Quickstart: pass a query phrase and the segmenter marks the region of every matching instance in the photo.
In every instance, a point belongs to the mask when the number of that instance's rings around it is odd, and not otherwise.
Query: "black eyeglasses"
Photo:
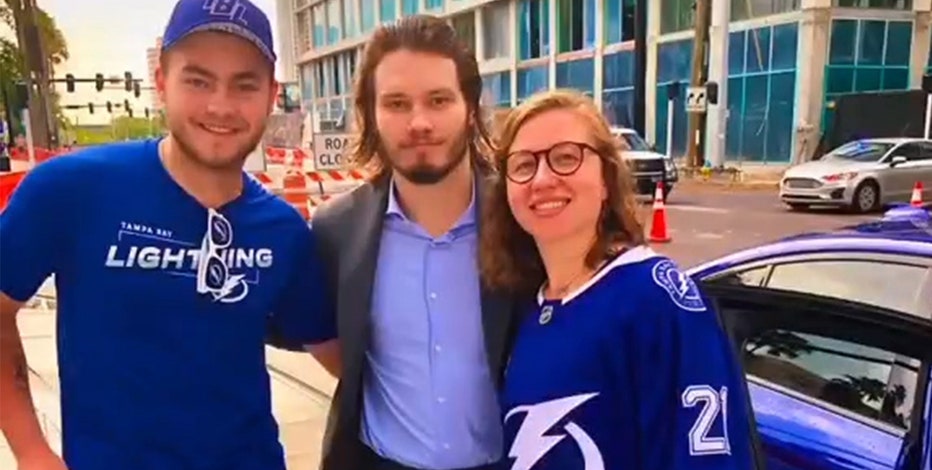
[[[538,172],[540,159],[544,157],[550,170],[558,176],[569,176],[578,171],[583,162],[587,149],[598,155],[598,150],[588,144],[568,141],[556,144],[550,148],[533,152],[529,151],[519,151],[511,153],[506,157],[504,164],[504,173],[508,179],[517,184],[524,184],[530,182]]]

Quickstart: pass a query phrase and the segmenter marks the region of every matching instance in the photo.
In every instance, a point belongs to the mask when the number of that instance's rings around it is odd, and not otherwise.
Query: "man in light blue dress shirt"
[[[338,328],[343,351],[342,372],[325,439],[323,470],[492,469],[503,457],[501,419],[496,392],[504,363],[510,325],[510,299],[485,291],[480,284],[477,259],[479,220],[477,211],[484,179],[492,170],[483,155],[490,143],[478,109],[482,87],[475,56],[457,40],[454,29],[441,18],[414,15],[376,29],[363,55],[354,92],[356,127],[361,137],[353,160],[375,172],[369,183],[321,208],[312,220],[338,301]]]

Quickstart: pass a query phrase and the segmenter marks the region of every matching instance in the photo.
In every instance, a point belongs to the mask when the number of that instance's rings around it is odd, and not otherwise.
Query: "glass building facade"
[[[418,12],[444,15],[478,57],[483,81],[483,104],[494,107],[512,107],[537,91],[558,87],[575,88],[593,97],[611,124],[631,127],[633,120],[634,84],[633,22],[635,0],[295,0],[295,49],[304,105],[318,121],[338,119],[350,111],[351,82],[362,45],[375,27]],[[727,70],[725,162],[788,163],[799,156],[803,129],[811,127],[815,134],[832,124],[834,100],[843,94],[906,89],[919,86],[921,76],[930,70],[931,29],[915,27],[921,15],[910,0],[731,0]],[[688,120],[682,93],[669,106],[666,92],[670,84],[688,85],[692,68],[694,8],[692,0],[648,0],[648,31],[646,137],[660,149],[678,158],[686,152]],[[829,11],[829,15],[813,16],[815,10]],[[672,132],[670,149],[666,149],[668,131]],[[812,32],[821,26],[826,34]]]

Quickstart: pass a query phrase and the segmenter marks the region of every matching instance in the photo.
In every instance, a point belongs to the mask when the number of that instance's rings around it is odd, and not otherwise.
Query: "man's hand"
[[[30,455],[25,455],[18,460],[18,470],[68,470],[63,460],[49,448],[45,448]]]
[[[306,345],[305,348],[323,367],[329,374],[335,378],[339,379],[342,366],[341,353],[338,340],[330,340],[325,342],[314,345]]]

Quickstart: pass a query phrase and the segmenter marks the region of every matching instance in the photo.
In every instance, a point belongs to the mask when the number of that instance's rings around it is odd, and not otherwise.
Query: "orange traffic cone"
[[[921,181],[917,181],[915,184],[911,194],[910,205],[913,207],[923,207],[924,205],[922,198],[923,189],[923,185]]]
[[[662,183],[658,182],[656,187],[653,204],[653,213],[651,229],[649,236],[649,241],[653,243],[665,243],[673,241],[668,232],[666,212],[664,202],[664,189]]]

